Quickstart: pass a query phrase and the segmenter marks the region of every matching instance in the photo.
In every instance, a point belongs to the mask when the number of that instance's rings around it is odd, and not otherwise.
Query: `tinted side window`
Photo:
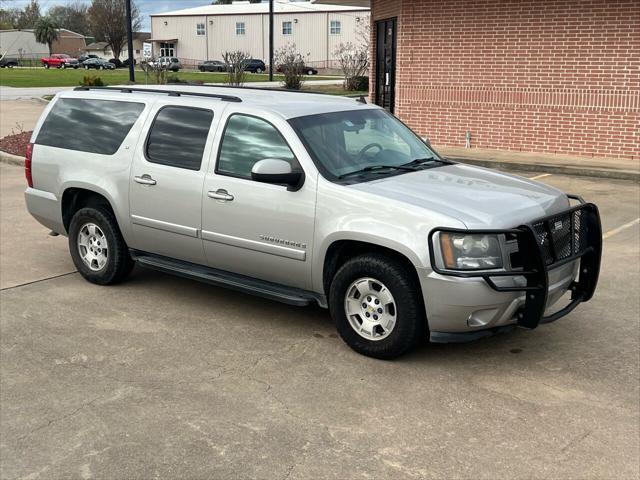
[[[295,157],[282,136],[274,126],[264,120],[250,116],[237,114],[230,117],[226,126],[220,150],[216,172],[244,178],[251,178],[251,169],[256,162],[263,159],[281,159],[289,162],[294,170],[298,169]]]
[[[204,150],[214,113],[210,110],[188,107],[171,106],[162,108],[157,115],[151,128],[146,145],[146,153],[148,161],[155,163],[193,170],[200,170]]]
[[[145,107],[142,103],[125,102],[108,100],[78,99],[65,98],[57,100],[38,133],[36,144],[44,145],[79,151],[108,155],[114,154],[120,147],[125,138]]]

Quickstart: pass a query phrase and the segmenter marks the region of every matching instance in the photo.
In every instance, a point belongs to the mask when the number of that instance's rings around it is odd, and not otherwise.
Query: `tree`
[[[108,44],[112,51],[115,59],[119,59],[124,46],[127,40],[127,29],[125,0],[94,0],[88,10],[89,23],[93,34],[98,41],[104,41]],[[134,32],[140,29],[142,22],[138,8],[132,0],[131,10],[132,18],[132,28]]]
[[[223,53],[222,57],[226,67],[227,72],[227,78],[226,83],[232,86],[241,86],[244,84],[246,77],[245,66],[246,68],[246,60],[250,59],[251,57],[249,53],[238,50],[239,51],[228,51]]]
[[[0,30],[11,29],[18,28],[19,21],[22,11],[16,8],[10,8],[6,9],[0,9]]]
[[[34,31],[35,37],[37,42],[47,44],[49,49],[49,53],[52,54],[52,45],[54,41],[58,39],[59,35],[58,28],[54,21],[49,17],[41,17],[35,25]]]
[[[20,29],[35,28],[36,24],[41,17],[40,8],[38,0],[32,0],[22,11],[19,16],[16,27]]]
[[[368,46],[361,44],[357,45],[351,42],[341,43],[335,50],[334,54],[341,68],[345,79],[344,86],[345,90],[357,90],[365,73],[368,69]]]
[[[86,36],[91,33],[86,20],[88,15],[88,6],[78,0],[68,5],[57,5],[50,8],[47,13],[60,28],[64,28],[81,34]]]
[[[276,50],[274,57],[276,64],[280,66],[284,75],[283,86],[288,89],[299,90],[302,88],[305,70],[305,57],[296,51],[296,45],[290,43]]]

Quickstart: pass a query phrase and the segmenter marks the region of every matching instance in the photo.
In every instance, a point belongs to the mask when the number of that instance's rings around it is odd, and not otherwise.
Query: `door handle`
[[[156,185],[157,182],[150,175],[146,174],[145,174],[141,176],[135,176],[134,178],[135,182],[136,182],[143,185],[147,185],[151,186],[152,185]]]
[[[234,196],[230,194],[225,190],[223,189],[219,189],[216,191],[208,191],[207,193],[208,197],[213,199],[225,201],[232,201],[234,200]]]

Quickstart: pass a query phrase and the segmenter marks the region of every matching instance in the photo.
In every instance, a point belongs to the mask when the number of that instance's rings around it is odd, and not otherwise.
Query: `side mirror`
[[[301,186],[302,172],[294,172],[291,167],[290,163],[286,161],[278,159],[264,159],[255,163],[251,172],[251,176],[254,181],[266,183],[287,185],[289,190],[296,190]]]

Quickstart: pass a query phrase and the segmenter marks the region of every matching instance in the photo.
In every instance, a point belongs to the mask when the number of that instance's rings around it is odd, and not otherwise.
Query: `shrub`
[[[287,44],[276,51],[275,56],[275,62],[279,65],[278,70],[281,70],[284,76],[283,87],[287,89],[300,90],[303,84],[305,63],[305,59],[301,54],[297,52],[295,44]]]
[[[186,84],[189,83],[185,80],[180,79],[178,75],[168,75],[166,79],[166,83],[171,84]]]
[[[106,86],[106,85],[100,77],[91,75],[87,75],[89,76],[84,76],[82,81],[80,83],[81,86],[94,86],[98,87],[102,86]]]
[[[346,80],[346,90],[353,91],[368,91],[369,87],[369,76],[355,76],[357,77],[352,77]]]
[[[245,67],[246,61],[250,58],[250,54],[239,50],[230,52],[228,51],[223,53],[222,57],[226,67],[227,75],[226,83],[232,86],[240,86],[244,84],[246,77]]]
[[[334,53],[343,73],[345,80],[344,86],[346,90],[355,90],[353,79],[363,77],[368,68],[368,48],[363,44],[356,44],[349,42],[347,43],[342,43],[336,48]]]

